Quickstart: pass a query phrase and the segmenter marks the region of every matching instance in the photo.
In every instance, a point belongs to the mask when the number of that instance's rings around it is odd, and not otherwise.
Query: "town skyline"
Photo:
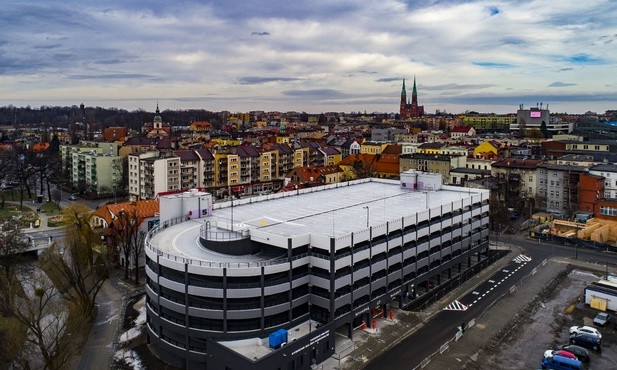
[[[345,3],[328,1],[282,4],[263,0],[247,4],[215,1],[199,2],[105,2],[37,2],[0,5],[4,32],[0,39],[0,72],[3,88],[2,105],[28,106],[67,106],[80,105],[152,111],[157,100],[162,109],[201,109],[223,111],[372,112],[397,113],[402,81],[417,78],[419,103],[429,115],[437,110],[449,112],[515,113],[520,104],[530,108],[541,102],[555,112],[569,113],[602,112],[616,108],[617,84],[606,78],[615,72],[617,28],[612,21],[617,13],[617,3],[599,0],[589,4],[566,0],[557,6],[546,0],[519,2],[497,1],[431,1],[418,4],[392,0]]]

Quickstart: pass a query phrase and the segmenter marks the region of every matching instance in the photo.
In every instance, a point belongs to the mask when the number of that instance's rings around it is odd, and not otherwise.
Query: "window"
[[[613,216],[617,216],[617,208],[614,208],[606,206],[602,206],[601,208],[600,206],[600,214],[604,215]]]

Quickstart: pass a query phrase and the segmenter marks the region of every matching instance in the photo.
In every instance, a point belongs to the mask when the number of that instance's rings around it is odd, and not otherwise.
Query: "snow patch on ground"
[[[145,295],[144,298],[143,298],[134,305],[135,309],[138,310],[139,314],[137,318],[134,320],[134,324],[137,326],[145,325],[146,321],[146,314],[145,299]]]
[[[140,370],[145,369],[143,365],[136,352],[132,350],[121,349],[115,352],[114,358],[116,362],[122,362],[130,366],[135,370]]]
[[[137,338],[141,333],[141,327],[134,327],[125,332],[120,335],[119,342],[121,343],[125,343],[130,341],[133,339]]]
[[[134,326],[127,331],[121,334],[119,341],[121,343],[125,343],[130,341],[138,337],[142,332],[142,327],[146,322],[146,318],[145,295],[143,298],[136,302],[133,306],[139,313],[137,317],[133,321]]]

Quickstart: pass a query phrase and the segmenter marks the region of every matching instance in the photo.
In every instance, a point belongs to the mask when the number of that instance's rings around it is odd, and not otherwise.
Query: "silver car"
[[[601,312],[596,315],[593,321],[593,324],[598,326],[603,327],[610,321],[611,317],[611,315],[607,313],[603,312]]]

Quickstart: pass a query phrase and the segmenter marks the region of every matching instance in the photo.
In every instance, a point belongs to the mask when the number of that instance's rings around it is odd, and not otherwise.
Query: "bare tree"
[[[3,289],[0,289],[0,314],[5,313],[11,305],[14,296],[10,294],[18,284],[16,267],[21,259],[23,251],[28,247],[29,243],[24,237],[17,222],[13,220],[9,220],[0,224],[0,279],[3,283]]]
[[[134,265],[134,272],[135,284],[139,283],[139,262],[144,250],[145,244],[146,232],[142,227],[131,237],[133,238],[132,245],[133,245],[132,252],[133,259]]]
[[[352,168],[353,172],[355,173],[356,179],[367,178],[372,177],[374,173],[373,172],[371,164],[366,162],[360,158],[353,161]]]
[[[139,216],[136,207],[130,209],[121,211],[112,222],[110,226],[112,230],[111,234],[112,240],[111,244],[119,250],[124,257],[125,280],[129,278],[129,272],[131,260],[135,268],[135,282],[138,282],[138,273],[139,259],[143,251],[143,245],[145,238],[145,231],[142,229],[143,225],[143,217]]]
[[[64,246],[55,245],[47,249],[40,258],[45,271],[66,300],[74,303],[86,320],[92,320],[95,316],[95,299],[103,284],[109,276],[108,268],[105,257],[106,251],[100,237],[93,229],[91,225],[92,212],[85,206],[78,204],[73,204],[63,210],[63,217],[67,224],[65,242]]]
[[[12,315],[21,326],[18,330],[26,329],[25,344],[16,359],[25,368],[43,368],[52,370],[61,369],[78,347],[72,343],[70,332],[76,328],[71,320],[68,309],[59,292],[47,277],[38,270],[36,270],[22,278],[23,294],[16,298],[12,307]]]

